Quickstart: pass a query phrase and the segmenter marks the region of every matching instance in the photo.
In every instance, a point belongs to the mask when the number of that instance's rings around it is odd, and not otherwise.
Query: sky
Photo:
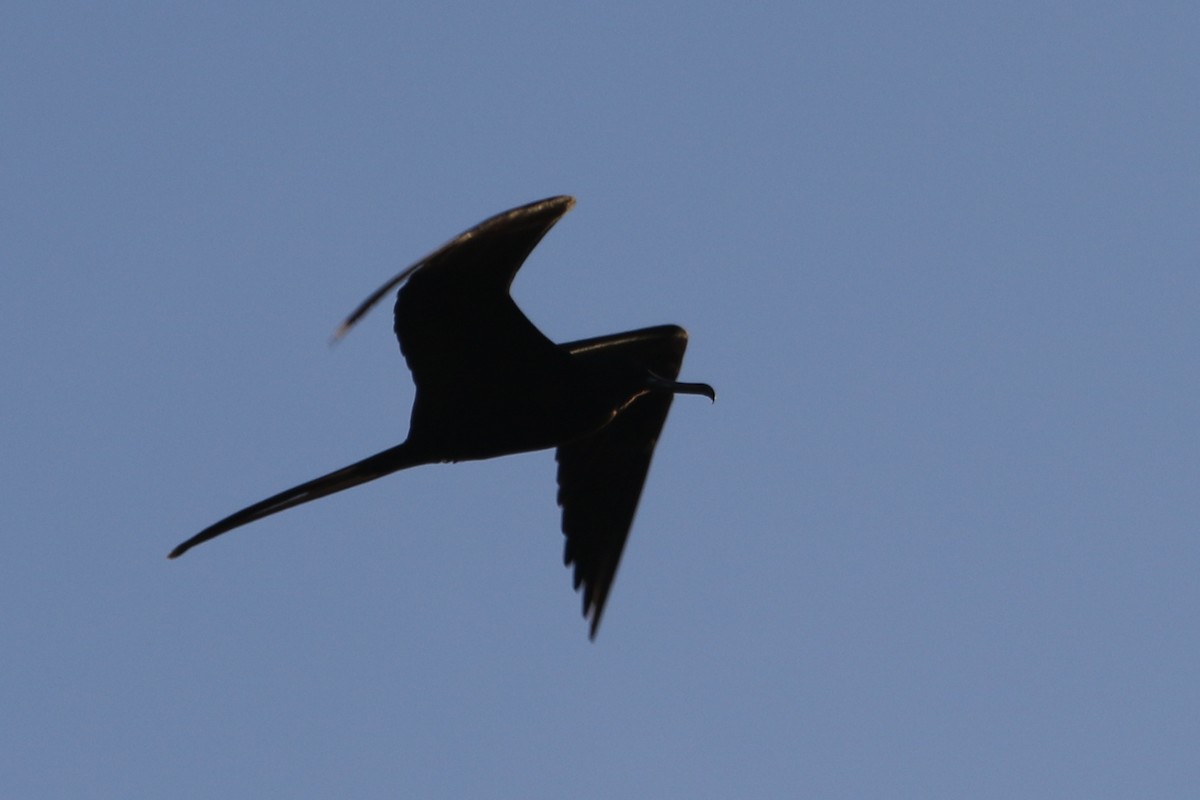
[[[1183,798],[1200,785],[1200,536],[1200,49],[1200,12],[1193,3],[517,3],[9,3],[0,16],[0,367],[0,636],[0,796],[25,798],[628,797]],[[404,266],[491,214],[556,193],[579,198],[518,274],[513,297],[558,342],[670,322],[691,333],[681,379],[713,384],[718,401],[679,397],[667,422],[599,634],[591,643],[562,556],[552,453],[415,469],[261,521],[168,562],[172,546],[239,507],[402,441],[414,392],[384,305],[332,348],[331,331],[362,298]]]

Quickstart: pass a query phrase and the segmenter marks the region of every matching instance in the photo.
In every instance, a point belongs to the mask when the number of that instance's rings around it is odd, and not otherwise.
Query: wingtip
[[[592,598],[589,591],[585,590],[584,606],[583,613],[584,619],[588,621],[589,625],[589,631],[588,636],[589,640],[594,642],[597,636],[603,614],[603,604],[598,605],[592,602]]]
[[[334,330],[329,339],[328,344],[330,347],[337,346],[344,337],[351,327],[351,323],[344,321]]]
[[[574,207],[577,201],[573,196],[564,194],[549,197],[539,201],[535,201],[527,206],[527,208],[533,208],[554,206],[558,206],[563,208],[564,213]]]
[[[467,233],[472,233],[495,226],[507,226],[514,223],[519,225],[531,223],[545,225],[546,231],[575,206],[576,202],[574,197],[567,195],[559,195],[532,202],[498,214],[485,221]]]

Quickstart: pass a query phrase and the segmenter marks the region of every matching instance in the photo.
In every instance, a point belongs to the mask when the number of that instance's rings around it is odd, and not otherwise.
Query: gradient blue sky
[[[1200,784],[1200,492],[1200,12],[1193,3],[439,4],[423,9],[388,3],[15,3],[0,13],[0,296],[2,300],[0,658],[0,795],[15,798],[1185,797]],[[589,644],[562,555],[551,453],[411,471],[261,522],[168,563],[172,545],[242,505],[401,441],[413,392],[384,308],[332,349],[329,333],[359,300],[398,269],[489,214],[558,192],[580,200],[519,274],[514,294],[531,319],[559,341],[672,321],[692,333],[683,377],[713,383],[719,401],[681,397],[668,423],[598,641]]]

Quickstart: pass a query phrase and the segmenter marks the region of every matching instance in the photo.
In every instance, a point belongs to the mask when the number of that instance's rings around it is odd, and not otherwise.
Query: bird
[[[565,539],[564,566],[574,566],[573,587],[582,593],[583,618],[589,622],[589,638],[594,641],[639,501],[653,452],[675,394],[702,395],[715,402],[715,392],[709,384],[676,382],[688,340],[686,330],[676,325],[663,325],[557,344],[538,330],[513,301],[509,291],[517,271],[543,237],[576,203],[564,194],[520,206],[485,219],[393,277],[359,305],[334,332],[336,341],[398,285],[393,327],[416,388],[407,437],[401,444],[257,502],[216,522],[175,547],[167,557],[174,559],[198,545],[251,522],[408,468],[426,464],[475,460],[556,448],[558,493]]]

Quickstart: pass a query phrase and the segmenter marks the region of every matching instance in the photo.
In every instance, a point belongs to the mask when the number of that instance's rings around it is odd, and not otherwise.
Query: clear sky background
[[[0,13],[0,375],[0,636],[0,794],[7,798],[1185,797],[1200,785],[1200,323],[1200,12],[1193,3],[439,3],[16,3]],[[692,333],[682,378],[713,383],[719,399],[678,398],[668,421],[597,642],[590,643],[562,558],[552,453],[414,470],[263,521],[168,563],[168,549],[231,510],[402,441],[414,391],[392,335],[389,302],[333,349],[328,334],[365,295],[405,265],[494,212],[560,192],[580,200],[519,273],[514,294],[531,319],[557,341],[674,321]]]

